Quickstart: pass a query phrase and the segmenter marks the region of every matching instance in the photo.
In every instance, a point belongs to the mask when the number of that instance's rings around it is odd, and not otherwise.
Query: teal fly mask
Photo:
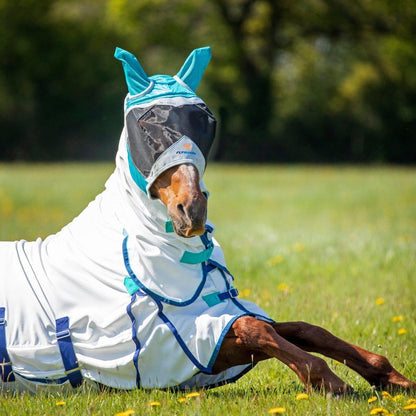
[[[127,131],[127,148],[130,172],[135,183],[150,196],[149,190],[155,179],[166,169],[184,163],[193,163],[198,170],[201,180],[205,170],[207,157],[215,136],[216,120],[204,102],[196,95],[195,91],[211,58],[211,51],[209,47],[193,50],[178,73],[174,76],[162,75],[147,76],[136,57],[123,49],[117,48],[114,56],[122,62],[128,89],[128,93],[125,102],[125,127]]]

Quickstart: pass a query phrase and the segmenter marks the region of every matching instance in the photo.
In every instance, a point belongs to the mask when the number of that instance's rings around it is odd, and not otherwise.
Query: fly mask
[[[189,163],[195,165],[201,179],[204,173],[208,154],[213,142],[215,135],[216,120],[204,102],[196,95],[195,91],[211,58],[211,50],[208,46],[193,51],[188,57],[180,70],[175,76],[161,75],[147,76],[139,62],[134,55],[120,48],[116,48],[115,57],[122,62],[128,89],[124,107],[125,119],[125,126],[127,133],[127,151],[130,174],[137,186],[151,198],[150,188],[158,176],[167,169],[180,164]]]

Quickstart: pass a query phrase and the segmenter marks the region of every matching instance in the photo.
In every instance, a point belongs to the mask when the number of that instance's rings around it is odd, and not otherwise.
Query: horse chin
[[[190,226],[187,224],[180,224],[172,218],[172,222],[173,228],[176,234],[181,237],[185,238],[189,238],[202,235],[205,231],[205,226],[203,223],[202,225],[197,227],[195,226]]]

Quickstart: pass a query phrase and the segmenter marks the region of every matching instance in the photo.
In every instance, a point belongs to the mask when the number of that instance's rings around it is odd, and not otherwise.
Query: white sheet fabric
[[[76,218],[58,233],[34,242],[0,242],[0,307],[6,307],[6,328],[7,348],[17,380],[15,384],[23,388],[36,388],[47,380],[54,381],[65,376],[63,365],[55,335],[55,319],[65,316],[69,316],[71,337],[84,378],[117,388],[130,389],[139,386],[144,388],[187,387],[202,387],[232,379],[248,370],[251,366],[237,366],[217,375],[209,374],[224,335],[234,320],[248,313],[268,319],[264,311],[250,302],[227,300],[210,307],[201,297],[214,292],[224,292],[232,283],[232,278],[216,269],[209,273],[199,296],[187,306],[176,306],[156,301],[150,296],[140,293],[130,296],[124,284],[125,277],[130,278],[126,265],[126,261],[139,281],[155,295],[178,302],[189,301],[200,285],[203,277],[201,264],[194,265],[179,263],[184,251],[197,253],[206,248],[199,237],[186,239],[164,230],[169,219],[166,208],[159,200],[151,200],[136,185],[130,176],[127,161],[125,133],[123,131],[116,159],[116,169],[107,182],[105,190]],[[210,259],[225,265],[222,250],[214,239],[215,247]],[[164,315],[177,330],[177,338],[158,312],[162,306]],[[123,254],[123,242],[127,244]]]

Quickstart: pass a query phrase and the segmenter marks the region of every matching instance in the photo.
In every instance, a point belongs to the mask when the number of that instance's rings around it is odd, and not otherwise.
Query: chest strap
[[[7,347],[5,329],[6,324],[5,315],[5,308],[0,306],[0,379],[4,382],[12,382],[16,380],[12,371],[11,361],[7,352]]]
[[[69,326],[69,317],[64,317],[56,320],[56,336],[58,343],[59,348],[64,366],[66,375],[72,387],[77,387],[81,385],[83,380],[79,365],[75,353],[70,335]]]
[[[214,306],[228,299],[232,299],[238,297],[239,294],[237,289],[233,287],[228,290],[222,293],[218,292],[216,292],[202,296],[202,298],[207,304],[210,307]]]
[[[196,253],[187,251],[184,252],[180,260],[181,263],[192,264],[194,264],[193,265],[202,263],[208,260],[210,257],[214,248],[213,244],[211,243],[205,250]]]

